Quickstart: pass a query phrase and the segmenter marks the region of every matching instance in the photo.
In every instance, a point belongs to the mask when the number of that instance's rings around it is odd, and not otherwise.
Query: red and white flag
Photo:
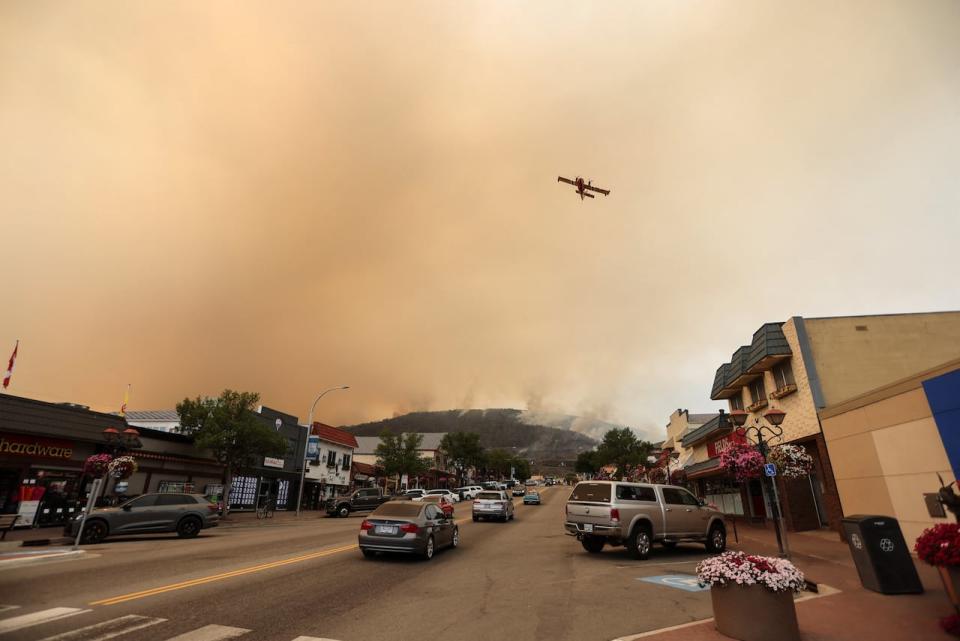
[[[18,350],[19,341],[17,341],[13,352],[10,358],[7,370],[4,377],[2,385],[4,389],[8,388],[13,372]]]

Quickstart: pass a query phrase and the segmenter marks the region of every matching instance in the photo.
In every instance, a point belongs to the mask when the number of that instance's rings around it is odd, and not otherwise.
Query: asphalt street
[[[448,641],[504,640],[602,641],[712,616],[708,591],[688,591],[695,564],[706,555],[701,545],[680,546],[670,551],[657,548],[649,561],[633,561],[620,549],[607,549],[602,555],[588,555],[574,538],[563,534],[563,505],[570,488],[545,488],[543,506],[517,506],[515,522],[471,522],[469,502],[457,505],[461,547],[440,552],[430,562],[404,557],[365,559],[355,547],[361,516],[333,520],[309,512],[298,521],[252,521],[240,526],[211,529],[191,541],[164,536],[117,539],[87,549],[86,557],[0,571],[0,641],[100,641],[114,637],[123,641],[213,641],[230,638],[271,641],[331,639],[339,641],[437,639]],[[660,583],[645,582],[641,577],[673,575]]]

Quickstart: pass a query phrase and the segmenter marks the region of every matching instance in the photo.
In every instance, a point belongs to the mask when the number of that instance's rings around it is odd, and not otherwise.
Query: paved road
[[[300,522],[259,521],[249,526],[211,530],[193,541],[159,536],[121,539],[88,548],[89,558],[0,571],[0,640],[47,641],[214,641],[238,637],[245,641],[311,641],[315,639],[405,641],[420,638],[460,641],[502,640],[601,641],[711,616],[708,592],[697,592],[640,581],[641,576],[680,575],[667,581],[680,584],[704,555],[702,546],[682,546],[670,551],[657,549],[649,562],[632,561],[619,549],[591,556],[562,531],[564,487],[544,489],[544,506],[518,506],[516,520],[510,523],[470,522],[468,505],[458,505],[462,543],[459,549],[440,552],[430,563],[401,557],[366,560],[354,546],[361,517],[328,519],[309,514]]]

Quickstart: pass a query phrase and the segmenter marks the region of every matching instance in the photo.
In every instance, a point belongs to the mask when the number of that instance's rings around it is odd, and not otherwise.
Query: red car
[[[422,498],[420,502],[427,503],[437,503],[446,517],[452,517],[454,513],[454,505],[444,495],[427,495]]]

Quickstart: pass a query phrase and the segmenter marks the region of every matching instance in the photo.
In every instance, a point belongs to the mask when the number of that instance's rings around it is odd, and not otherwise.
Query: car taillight
[[[361,524],[360,529],[361,527],[361,530],[365,531],[369,530],[373,528],[373,524],[369,521],[368,520],[364,520]]]
[[[615,522],[619,522],[620,517],[618,508],[612,508],[610,511],[610,515],[611,521]]]
[[[214,504],[211,504],[207,505],[209,511],[213,512],[217,512],[219,508],[218,505]]]
[[[419,529],[417,525],[412,523],[407,523],[400,526],[400,531],[407,533],[417,533]]]

